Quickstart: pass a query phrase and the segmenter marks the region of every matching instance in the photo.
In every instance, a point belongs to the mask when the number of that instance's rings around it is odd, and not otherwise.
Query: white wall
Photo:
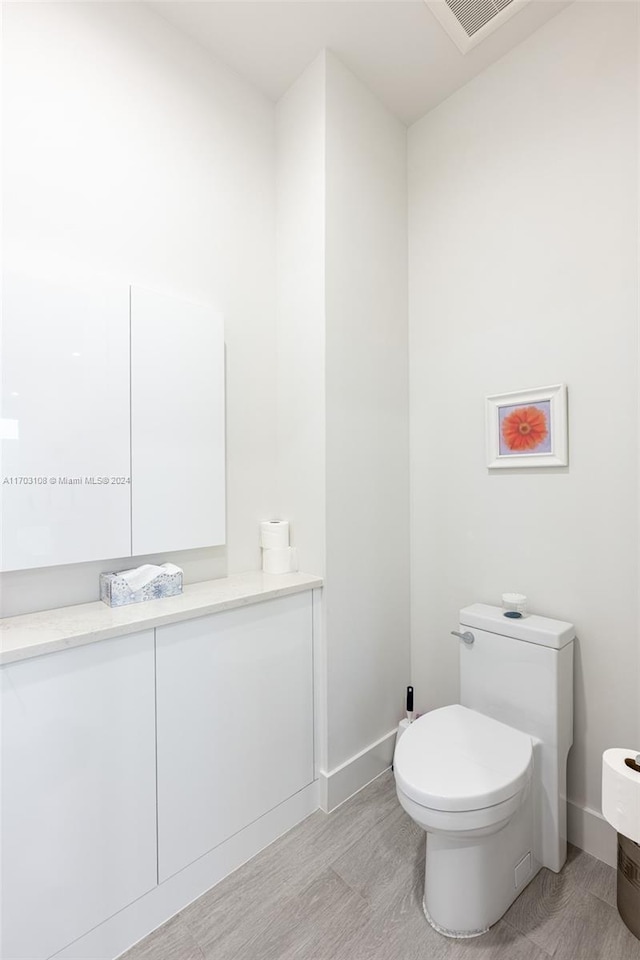
[[[297,548],[300,568],[324,576],[326,568],[325,290],[325,148],[326,124],[325,107],[326,65],[323,51],[307,68],[277,104],[276,110],[277,162],[277,515],[290,519],[291,543]],[[327,767],[326,641],[320,604],[314,599],[314,686],[315,770]]]
[[[412,549],[412,632],[413,678],[422,711],[457,699],[457,645],[449,636],[461,606],[474,601],[498,603],[503,590],[527,593],[532,611],[574,621],[577,631],[575,678],[575,742],[569,764],[569,797],[576,805],[600,811],[601,753],[606,747],[638,743],[637,506],[638,303],[637,4],[576,2],[410,129],[409,142]],[[569,388],[570,466],[566,469],[487,472],[484,443],[484,397],[489,394],[563,381]],[[585,829],[599,830],[596,817]]]
[[[275,351],[276,321],[275,254],[275,109],[269,101],[141,3],[4,3],[4,265],[60,276],[103,274],[209,303],[225,315],[227,355],[227,547],[172,556],[185,567],[187,580],[198,580],[259,566],[257,522],[276,510]],[[98,597],[98,571],[131,564],[131,559],[105,558],[105,563],[4,574],[2,584],[4,615],[94,599]]]
[[[327,536],[326,589],[328,716],[328,765],[333,768],[396,727],[402,713],[404,688],[410,682],[409,649],[409,549],[407,243],[406,128],[376,98],[373,93],[332,55],[327,53],[326,124],[326,348]]]
[[[300,569],[324,575],[326,550],[325,347],[325,55],[323,51],[277,104],[277,242],[278,264],[277,377],[277,473],[279,514],[291,520],[291,542],[298,548]]]
[[[278,104],[278,238],[279,242],[278,403],[279,510],[289,518],[303,568],[325,573],[320,672],[320,765],[329,782],[333,771],[394,729],[402,712],[403,687],[409,682],[408,553],[408,434],[406,130],[330,52],[325,52],[308,68]],[[374,750],[375,756],[325,796],[329,806],[389,760]]]

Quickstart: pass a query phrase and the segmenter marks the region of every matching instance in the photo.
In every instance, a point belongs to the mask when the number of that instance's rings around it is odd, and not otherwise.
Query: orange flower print
[[[547,418],[544,411],[534,406],[520,407],[507,416],[502,423],[502,436],[507,447],[512,451],[525,451],[533,449],[545,440],[548,434]]]

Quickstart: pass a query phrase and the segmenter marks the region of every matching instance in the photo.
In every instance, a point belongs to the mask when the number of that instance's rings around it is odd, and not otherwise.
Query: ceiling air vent
[[[500,27],[526,4],[529,0],[424,0],[430,9],[462,52],[466,53],[491,33]]]

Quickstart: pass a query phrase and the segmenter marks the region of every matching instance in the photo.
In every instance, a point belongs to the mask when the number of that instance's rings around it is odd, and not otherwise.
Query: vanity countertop
[[[252,572],[186,585],[182,595],[113,608],[100,601],[63,607],[0,620],[0,664],[6,664],[104,639],[122,636],[155,627],[202,616],[320,587],[324,584],[321,578],[300,573],[274,575],[260,572]]]

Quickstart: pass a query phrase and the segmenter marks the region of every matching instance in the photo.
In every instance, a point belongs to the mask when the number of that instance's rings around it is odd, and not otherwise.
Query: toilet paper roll
[[[285,548],[289,546],[289,522],[286,520],[269,520],[260,522],[260,543],[261,547],[266,549]]]
[[[298,560],[296,548],[288,547],[279,547],[281,548],[263,549],[263,572],[271,574],[282,574],[298,571]]]
[[[603,755],[602,794],[602,808],[604,817],[619,833],[640,844],[640,773],[625,764],[626,759],[636,760],[640,750],[634,749],[613,748],[605,751]]]

